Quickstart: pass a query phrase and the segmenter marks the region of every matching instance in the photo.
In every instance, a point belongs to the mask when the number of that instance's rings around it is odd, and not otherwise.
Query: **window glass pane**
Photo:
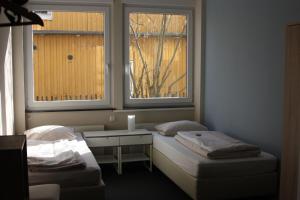
[[[79,100],[100,100],[104,98],[105,89],[104,72],[105,55],[104,44],[104,13],[86,12],[65,12],[37,11],[44,21],[45,27],[33,25],[33,49],[34,81],[34,101],[56,101]]]
[[[129,13],[130,46],[129,44],[130,75],[130,99],[139,98],[143,99],[150,98],[167,98],[174,97],[178,98],[187,97],[187,16],[183,15],[142,13],[138,12]]]

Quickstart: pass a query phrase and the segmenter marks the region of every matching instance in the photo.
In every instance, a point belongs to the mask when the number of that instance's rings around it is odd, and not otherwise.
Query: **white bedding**
[[[29,179],[29,185],[50,184],[48,183],[59,184],[63,188],[87,186],[94,186],[99,184],[99,180],[101,180],[101,170],[94,157],[92,153],[83,139],[80,133],[75,133],[76,137],[77,145],[73,148],[79,153],[83,160],[86,166],[85,168],[75,168],[71,170],[46,171],[41,172],[41,171],[28,171]]]
[[[211,160],[201,156],[198,154],[192,151],[183,145],[176,141],[174,137],[163,136],[156,132],[153,132],[153,147],[162,153],[168,158],[193,177],[210,178],[232,177],[254,175],[261,174],[275,171],[276,169],[277,163],[276,159],[273,155],[263,152],[257,157],[236,159]]]
[[[27,145],[27,157],[29,169],[32,171],[44,171],[59,170],[63,170],[78,167],[82,168],[86,166],[78,151],[77,147],[79,143],[77,140],[66,140],[50,141],[28,140]]]
[[[190,149],[195,152],[205,157],[212,159],[220,159],[237,158],[254,157],[260,154],[260,150],[257,146],[245,143],[241,141],[228,136],[221,132],[213,131],[187,131],[185,132],[179,132],[175,137],[176,140]]]

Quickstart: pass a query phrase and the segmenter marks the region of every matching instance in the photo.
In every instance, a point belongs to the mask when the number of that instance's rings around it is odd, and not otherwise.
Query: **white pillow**
[[[161,124],[155,126],[156,130],[160,132],[162,135],[169,136],[174,136],[176,135],[178,131],[206,131],[208,130],[207,127],[206,127],[195,121],[183,120],[179,121],[169,122]]]
[[[66,140],[72,140],[76,138],[76,137],[74,134],[74,130],[71,128],[66,127],[62,126],[54,125],[48,125],[44,126],[41,126],[33,128],[29,130],[26,130],[24,134],[25,134],[28,140],[40,140],[47,141]]]

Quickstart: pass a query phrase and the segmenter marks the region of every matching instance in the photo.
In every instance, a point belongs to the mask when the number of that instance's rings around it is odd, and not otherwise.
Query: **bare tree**
[[[177,94],[172,94],[172,88],[181,80],[186,77],[186,73],[182,74],[175,80],[167,85],[166,86],[167,81],[170,76],[172,72],[172,68],[176,54],[180,45],[180,42],[183,37],[186,30],[186,22],[183,26],[181,32],[177,36],[175,43],[175,47],[169,60],[165,66],[163,66],[164,47],[166,38],[166,33],[172,17],[172,15],[163,14],[160,26],[160,30],[158,34],[158,42],[154,66],[151,67],[151,71],[149,70],[149,66],[143,54],[143,51],[140,45],[139,39],[140,37],[138,27],[144,25],[139,23],[138,15],[136,21],[130,20],[130,29],[132,33],[133,37],[133,41],[137,50],[140,60],[142,64],[142,72],[138,75],[134,74],[130,67],[131,84],[132,82],[133,92],[132,97],[137,98],[155,97],[159,97],[163,96],[161,93],[162,88],[167,88],[167,96],[173,96]],[[153,21],[148,15],[149,20]],[[135,30],[133,24],[135,24],[136,29]],[[185,90],[184,88],[177,92]]]

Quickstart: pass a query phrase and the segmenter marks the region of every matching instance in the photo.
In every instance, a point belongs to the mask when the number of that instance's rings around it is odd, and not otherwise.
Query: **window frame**
[[[77,100],[55,101],[34,101],[34,81],[33,50],[32,46],[33,42],[33,35],[32,26],[26,26],[23,33],[24,39],[24,51],[25,69],[26,77],[25,75],[26,89],[26,110],[33,111],[48,111],[55,110],[53,111],[64,110],[76,110],[99,109],[107,109],[112,107],[111,102],[111,69],[110,65],[111,61],[111,39],[110,32],[111,27],[110,23],[111,19],[111,7],[103,5],[87,6],[76,5],[72,6],[60,5],[32,5],[28,6],[31,10],[44,10],[74,12],[99,12],[104,13],[105,17],[104,30],[104,50],[105,54],[104,67],[105,74],[104,75],[105,81],[104,98],[100,100]]]
[[[124,11],[124,22],[123,20],[124,28],[124,78],[124,107],[131,108],[144,108],[167,107],[176,107],[193,106],[193,71],[194,65],[193,61],[194,55],[194,47],[193,43],[194,39],[194,14],[193,9],[187,8],[174,8],[164,7],[156,8],[158,7],[135,6],[125,6]],[[138,12],[158,14],[166,13],[167,14],[172,14],[185,15],[187,18],[187,97],[166,97],[162,98],[132,99],[130,97],[130,76],[129,71],[130,67],[129,50],[130,43],[129,38],[130,38],[129,25],[129,14],[133,12]]]

